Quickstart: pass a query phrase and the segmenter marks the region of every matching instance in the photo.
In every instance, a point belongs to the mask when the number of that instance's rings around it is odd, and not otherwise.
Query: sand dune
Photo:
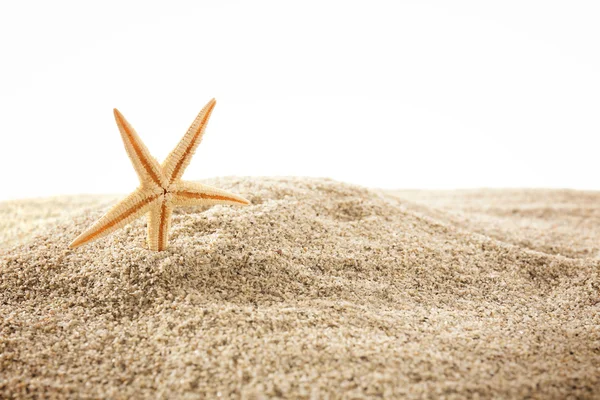
[[[158,254],[145,249],[144,221],[140,220],[108,237],[76,250],[66,248],[72,239],[106,210],[113,199],[86,197],[0,203],[0,215],[5,216],[0,239],[0,397],[52,395],[60,397],[145,398],[265,398],[471,397],[596,398],[600,397],[600,193],[542,191],[378,192],[319,178],[230,178],[205,182],[241,194],[253,202],[253,206],[177,210],[174,215],[169,250]]]

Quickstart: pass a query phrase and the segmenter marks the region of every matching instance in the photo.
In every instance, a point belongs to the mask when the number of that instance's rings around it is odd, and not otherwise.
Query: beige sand
[[[76,198],[0,203],[3,220],[0,267],[0,398],[47,395],[93,398],[265,398],[353,398],[376,397],[437,398],[494,397],[517,398],[600,398],[600,193],[549,191],[398,192],[385,194],[327,180],[290,178],[219,179],[208,183],[246,196],[254,205],[244,208],[218,206],[208,209],[187,209],[174,214],[170,250],[158,254],[145,250],[144,220],[73,252],[67,249],[68,242],[106,210],[111,199]]]

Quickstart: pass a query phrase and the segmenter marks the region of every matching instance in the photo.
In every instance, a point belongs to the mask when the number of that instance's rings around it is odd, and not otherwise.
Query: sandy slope
[[[391,193],[402,199],[414,202],[417,209],[427,214],[450,222],[465,229],[484,234],[502,241],[507,241],[518,246],[552,254],[576,258],[600,258],[600,193],[569,190],[543,190],[539,189],[519,190],[488,190],[431,191],[395,191]]]
[[[3,224],[0,277],[0,397],[51,394],[63,396],[180,398],[276,396],[294,398],[405,396],[409,398],[436,397],[496,397],[591,398],[600,396],[600,263],[598,259],[600,194],[556,191],[398,192],[385,194],[327,180],[292,178],[229,179],[210,182],[248,197],[254,205],[242,209],[226,207],[181,210],[174,216],[170,249],[158,254],[145,250],[143,220],[75,252],[67,249],[66,244],[106,209],[108,199],[74,198],[0,204],[0,213],[13,219]],[[25,211],[14,219],[14,207]],[[41,224],[38,215],[51,217]],[[15,247],[15,234],[23,243]]]

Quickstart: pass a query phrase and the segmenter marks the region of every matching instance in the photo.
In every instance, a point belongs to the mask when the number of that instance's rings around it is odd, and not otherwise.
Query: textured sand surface
[[[479,233],[523,247],[546,253],[576,258],[585,257],[600,258],[600,193],[568,190],[506,190],[423,191],[396,191],[392,193],[398,197],[415,202],[419,206],[425,206],[421,212],[448,221],[461,228]]]
[[[0,250],[24,243],[31,237],[37,234],[45,227],[68,219],[70,215],[76,215],[83,211],[92,207],[105,207],[117,201],[120,196],[100,195],[94,196],[85,195],[79,196],[45,198],[0,202]]]
[[[431,398],[600,398],[600,261],[598,256],[600,193],[553,191],[376,192],[327,180],[292,178],[229,178],[206,182],[250,198],[253,206],[177,210],[174,216],[169,251],[154,253],[145,249],[144,221],[140,220],[110,236],[74,251],[67,249],[68,242],[104,212],[113,199],[87,197],[0,203],[0,214],[6,217],[2,224],[0,260],[0,398],[52,395],[59,397],[112,398],[373,398],[382,397]]]

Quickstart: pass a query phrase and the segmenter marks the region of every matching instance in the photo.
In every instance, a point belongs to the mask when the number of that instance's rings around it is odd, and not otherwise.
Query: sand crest
[[[379,192],[323,179],[295,178],[228,178],[205,182],[251,199],[253,206],[179,209],[174,213],[169,250],[158,254],[145,249],[145,222],[140,220],[106,238],[76,250],[68,250],[68,243],[108,208],[107,198],[70,198],[49,200],[36,215],[50,215],[50,220],[28,219],[26,210],[16,217],[9,209],[39,209],[39,201],[0,203],[0,215],[13,215],[3,227],[0,255],[0,398],[40,396],[110,398],[252,398],[275,397],[291,398],[438,397],[456,398],[471,397],[597,398],[600,394],[600,271],[598,226],[585,221],[600,216],[600,194],[548,192],[541,199],[524,191],[471,193]],[[80,204],[65,210],[64,204]]]

